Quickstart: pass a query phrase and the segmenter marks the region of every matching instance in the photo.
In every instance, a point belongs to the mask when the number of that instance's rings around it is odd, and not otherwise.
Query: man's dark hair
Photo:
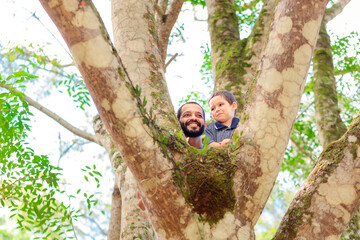
[[[205,123],[205,114],[204,110],[202,106],[196,102],[192,101],[188,101],[190,102],[187,102],[180,106],[180,107],[177,112],[177,117],[180,122],[181,112],[181,111],[183,107],[184,106],[188,104],[195,104],[199,106],[200,106],[200,107],[202,110],[203,118]]]
[[[216,91],[212,93],[208,100],[208,103],[210,103],[210,100],[216,96],[221,96],[225,98],[225,99],[230,105],[235,102],[236,104],[237,102],[234,96],[231,92],[224,90],[218,90],[220,91]],[[237,110],[236,108],[235,113],[236,115]]]

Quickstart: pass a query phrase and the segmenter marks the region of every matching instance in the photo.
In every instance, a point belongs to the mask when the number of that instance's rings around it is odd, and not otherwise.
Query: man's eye
[[[202,115],[198,114],[197,117],[202,118]]]

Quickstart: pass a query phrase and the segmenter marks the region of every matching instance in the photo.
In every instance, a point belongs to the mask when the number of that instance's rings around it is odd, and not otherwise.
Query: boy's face
[[[185,135],[185,136],[190,137],[197,137],[201,135],[204,131],[204,118],[202,108],[196,104],[187,104],[182,107],[181,111],[180,120],[180,124]]]
[[[219,122],[227,126],[230,126],[235,113],[236,108],[237,110],[237,105],[235,101],[231,104],[222,96],[214,96],[209,102],[211,113],[214,119]]]

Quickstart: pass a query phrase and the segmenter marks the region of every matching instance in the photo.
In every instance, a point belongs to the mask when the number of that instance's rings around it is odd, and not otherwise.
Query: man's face
[[[185,136],[190,137],[197,137],[201,135],[204,131],[204,119],[203,112],[200,106],[196,104],[187,104],[182,107],[181,111],[180,120],[180,124],[185,135]]]

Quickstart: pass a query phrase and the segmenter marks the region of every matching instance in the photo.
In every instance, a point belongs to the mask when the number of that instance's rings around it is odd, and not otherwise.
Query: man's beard
[[[204,131],[204,125],[200,126],[202,125],[197,121],[190,120],[185,123],[181,122],[180,124],[183,131],[186,137],[197,137],[202,135]],[[198,129],[200,130],[189,130],[186,126],[193,122],[197,123],[200,128]]]

